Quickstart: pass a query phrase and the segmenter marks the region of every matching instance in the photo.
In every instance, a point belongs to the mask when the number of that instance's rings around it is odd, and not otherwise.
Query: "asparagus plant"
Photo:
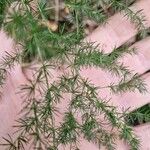
[[[109,105],[108,101],[100,97],[97,91],[99,88],[94,85],[87,79],[83,78],[80,74],[80,70],[84,67],[97,67],[120,78],[120,82],[116,85],[112,84],[107,86],[114,94],[119,94],[128,91],[133,91],[137,90],[142,93],[146,91],[145,84],[140,78],[138,74],[132,74],[129,69],[118,61],[122,56],[128,53],[132,55],[136,49],[129,49],[127,45],[119,48],[115,48],[111,53],[105,53],[99,49],[97,44],[88,42],[82,42],[85,35],[86,20],[89,19],[99,24],[103,24],[107,23],[107,18],[117,12],[124,13],[125,16],[133,22],[139,31],[143,35],[145,27],[143,22],[144,18],[141,11],[133,12],[128,6],[134,1],[114,0],[63,0],[65,1],[53,0],[50,1],[46,0],[2,0],[0,3],[0,23],[1,27],[15,42],[19,48],[18,52],[6,53],[1,62],[0,71],[0,83],[2,87],[5,82],[8,70],[12,69],[16,62],[21,65],[35,61],[39,63],[39,67],[35,71],[34,77],[25,85],[21,85],[20,94],[24,93],[24,106],[22,110],[22,114],[17,121],[15,126],[17,131],[16,136],[3,137],[2,145],[4,149],[19,150],[23,150],[27,145],[31,144],[33,149],[48,150],[57,150],[61,146],[69,145],[71,150],[76,149],[81,149],[78,146],[79,138],[82,137],[90,142],[105,146],[109,150],[115,149],[115,140],[117,135],[121,139],[126,140],[132,150],[136,150],[140,148],[138,139],[133,132],[131,127],[127,125],[123,118],[127,115],[118,112],[116,107]],[[71,96],[66,112],[63,115],[63,121],[59,124],[56,123],[56,117],[59,112],[57,105],[64,102],[64,94],[70,94]],[[51,76],[51,71],[62,66],[68,69],[67,73],[63,73],[58,77],[56,81],[50,82]],[[111,125],[114,130],[117,129],[117,133],[111,129],[111,133],[105,129],[104,124]],[[104,120],[100,121],[99,116],[103,116]],[[80,120],[77,119],[80,115]]]

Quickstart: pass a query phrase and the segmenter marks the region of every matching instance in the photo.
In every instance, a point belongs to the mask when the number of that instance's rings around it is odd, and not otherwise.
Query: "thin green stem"
[[[55,130],[55,120],[52,113],[51,114],[50,116],[52,127],[53,141],[53,145],[54,149],[58,150],[57,149],[57,142]],[[49,89],[49,85],[48,78],[46,70],[46,67],[44,63],[43,65],[44,77],[45,75],[47,89]],[[53,106],[53,101],[51,102],[52,104],[51,105]]]

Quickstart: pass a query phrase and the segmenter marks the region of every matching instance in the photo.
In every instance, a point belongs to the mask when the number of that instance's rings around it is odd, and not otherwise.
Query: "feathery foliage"
[[[109,150],[115,149],[115,141],[116,137],[126,140],[132,150],[136,150],[140,149],[138,139],[134,134],[131,127],[127,125],[122,116],[118,111],[116,107],[109,105],[110,102],[100,97],[97,91],[99,88],[93,85],[88,79],[84,78],[80,75],[80,70],[84,67],[96,67],[110,73],[115,76],[120,77],[121,81],[117,84],[108,85],[106,88],[110,88],[115,94],[119,94],[123,92],[137,90],[142,93],[146,90],[145,85],[138,75],[133,75],[129,69],[118,61],[124,54],[131,54],[135,51],[126,47],[115,48],[111,53],[106,54],[93,43],[85,43],[81,42],[85,35],[84,30],[85,26],[83,22],[87,19],[91,19],[99,23],[106,23],[107,19],[110,15],[108,9],[110,8],[115,12],[113,13],[122,11],[136,25],[138,30],[142,31],[145,29],[143,16],[140,15],[141,11],[134,12],[128,7],[130,3],[126,3],[122,0],[104,0],[100,1],[96,0],[66,0],[58,5],[57,0],[53,1],[39,0],[35,1],[31,0],[4,0],[0,2],[0,24],[7,34],[14,39],[19,46],[21,52],[12,53],[6,53],[2,60],[0,68],[0,84],[3,85],[5,81],[7,73],[14,66],[16,62],[20,64],[25,63],[29,63],[37,60],[40,64],[33,77],[27,84],[21,86],[20,92],[24,97],[24,106],[22,110],[21,116],[17,121],[15,126],[17,135],[13,136],[3,137],[4,143],[0,144],[6,149],[17,150],[29,149],[52,150],[57,150],[61,146],[65,147],[69,146],[71,150],[76,149],[80,149],[80,139],[83,138],[100,146],[102,145]],[[56,81],[50,82],[52,72],[56,71],[59,66],[64,66],[67,71],[58,77]],[[67,110],[62,114],[59,110],[58,105],[66,101],[68,100]],[[58,124],[58,118],[63,118]],[[111,130],[106,130],[107,125]]]

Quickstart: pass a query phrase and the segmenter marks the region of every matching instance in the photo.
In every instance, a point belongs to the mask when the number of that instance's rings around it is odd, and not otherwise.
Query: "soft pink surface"
[[[26,83],[27,81],[22,71],[20,66],[16,66],[15,69],[12,69],[9,74],[5,85],[3,89],[3,93],[2,98],[0,102],[0,137],[12,133],[13,131],[12,125],[14,125],[14,121],[20,109],[21,109],[22,99],[17,93],[20,85]],[[105,52],[110,52],[115,47],[119,47],[128,40],[136,35],[137,31],[135,29],[134,25],[120,14],[116,14],[115,16],[111,17],[106,25],[102,27],[99,27],[88,37],[84,40],[100,43]],[[138,55],[132,56],[128,55],[121,60],[123,62],[133,70],[141,74],[150,69],[150,38],[147,38],[133,45],[138,49]],[[126,93],[120,96],[112,96],[110,91],[106,90],[100,91],[100,95],[104,97],[112,97],[111,104],[117,106],[119,111],[126,109],[130,107],[130,110],[133,110],[146,104],[150,102],[150,92],[142,95],[138,93]],[[85,69],[81,71],[82,76],[90,78],[91,82],[98,86],[100,85],[103,86],[107,85],[113,81],[117,81],[117,78],[112,78],[112,76],[106,73],[99,69],[92,68],[90,69]],[[150,150],[150,124],[145,125],[134,128],[135,132],[141,139],[141,146],[140,150]],[[4,56],[4,52],[6,51],[10,52],[14,50],[13,42],[10,38],[9,40],[2,30],[0,33],[0,57]],[[149,27],[150,25],[150,0],[141,0],[132,8],[137,10],[142,9],[147,21],[146,26]],[[80,148],[82,150],[98,150],[97,146],[84,140],[82,141]],[[117,150],[128,150],[128,148],[122,141],[118,141]],[[147,87],[148,91],[150,91],[150,76],[148,73],[144,78],[148,86]],[[65,103],[60,105],[60,110],[64,110]],[[0,149],[3,150],[3,148]]]

